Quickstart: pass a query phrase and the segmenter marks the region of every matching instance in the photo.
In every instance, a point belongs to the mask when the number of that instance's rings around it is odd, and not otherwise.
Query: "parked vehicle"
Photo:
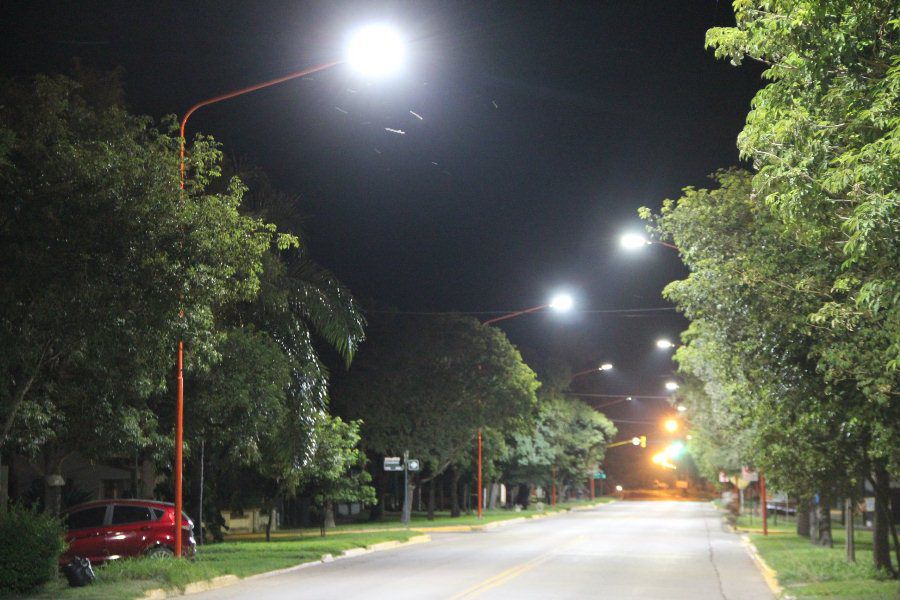
[[[78,505],[68,510],[63,518],[67,528],[66,540],[69,548],[58,558],[61,566],[67,563],[74,557],[88,558],[93,564],[129,557],[145,556],[160,557],[174,556],[174,504],[150,500],[103,500]],[[196,544],[193,533],[193,522],[182,512],[182,555],[193,558],[196,550]]]

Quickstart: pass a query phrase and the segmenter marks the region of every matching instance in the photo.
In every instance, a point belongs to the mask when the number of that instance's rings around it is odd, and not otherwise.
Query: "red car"
[[[60,565],[66,564],[75,556],[87,558],[94,564],[122,558],[143,556],[160,557],[174,556],[174,504],[150,500],[102,500],[74,506],[63,516],[67,528],[66,541],[69,547],[59,558]],[[193,534],[193,522],[182,513],[182,555],[193,558],[196,550],[196,544]]]

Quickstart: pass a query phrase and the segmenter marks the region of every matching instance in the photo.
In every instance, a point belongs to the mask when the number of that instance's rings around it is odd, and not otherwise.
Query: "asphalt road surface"
[[[773,596],[738,536],[723,529],[720,516],[708,503],[667,501],[622,501],[598,508],[514,525],[485,532],[432,534],[433,542],[343,559],[289,572],[247,580],[234,586],[191,596],[196,599],[282,600],[287,599],[445,599],[449,600],[490,599],[538,600],[595,598],[622,599],[772,600]]]

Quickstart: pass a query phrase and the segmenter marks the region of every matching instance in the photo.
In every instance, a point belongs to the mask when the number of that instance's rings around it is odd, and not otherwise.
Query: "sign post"
[[[399,471],[403,471],[404,475],[404,483],[403,506],[401,514],[401,523],[408,524],[409,520],[409,512],[407,512],[407,508],[409,500],[408,479],[408,472],[418,472],[420,469],[420,461],[417,459],[412,459],[408,457],[408,451],[404,451],[402,461],[400,457],[384,457],[384,470],[394,472]]]

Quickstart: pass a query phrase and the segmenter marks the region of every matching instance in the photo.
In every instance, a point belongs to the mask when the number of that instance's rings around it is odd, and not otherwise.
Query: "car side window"
[[[117,505],[113,508],[112,525],[151,521],[153,518],[151,508],[143,506]]]
[[[98,527],[103,525],[107,507],[105,506],[98,506],[77,511],[69,514],[66,518],[66,523],[67,529],[71,530]]]
[[[161,519],[164,513],[164,511],[160,509],[156,508],[152,508],[153,516],[153,520],[157,520]]]

